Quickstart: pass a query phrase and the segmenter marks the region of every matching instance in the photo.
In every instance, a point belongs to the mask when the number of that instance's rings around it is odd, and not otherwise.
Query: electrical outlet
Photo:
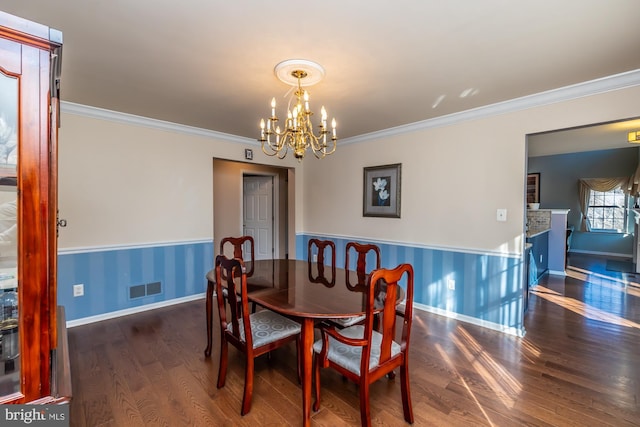
[[[502,222],[507,221],[507,209],[497,209],[497,221],[501,221]]]
[[[84,285],[82,284],[75,284],[77,285],[73,285],[73,295],[74,297],[83,296],[84,294]]]
[[[539,259],[540,257],[540,263],[544,262],[543,261],[543,256],[541,253]]]
[[[453,279],[447,279],[447,288],[450,290],[455,290],[455,280]]]

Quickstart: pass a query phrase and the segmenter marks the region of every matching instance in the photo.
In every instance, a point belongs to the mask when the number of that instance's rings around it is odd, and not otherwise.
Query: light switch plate
[[[497,221],[499,221],[503,222],[507,220],[507,209],[497,209]]]

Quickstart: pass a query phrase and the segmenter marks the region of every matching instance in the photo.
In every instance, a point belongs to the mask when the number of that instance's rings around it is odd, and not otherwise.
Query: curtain
[[[580,206],[581,218],[580,231],[590,231],[591,229],[587,214],[591,192],[591,190],[589,186],[582,178],[579,182],[579,202]]]
[[[636,198],[636,201],[640,196],[640,163],[633,174],[629,177],[607,178],[601,178],[579,179],[579,201],[582,218],[580,228],[581,231],[590,231],[590,224],[587,215],[591,191],[607,192],[619,188],[627,195]]]
[[[640,191],[640,165],[636,170],[634,174],[629,177],[605,178],[601,178],[579,179],[579,199],[582,218],[580,228],[581,231],[590,231],[590,224],[587,215],[591,191],[607,192],[619,188],[627,195],[637,197]]]

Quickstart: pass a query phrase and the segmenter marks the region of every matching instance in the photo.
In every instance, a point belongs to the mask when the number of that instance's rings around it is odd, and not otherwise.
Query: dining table
[[[366,295],[363,277],[358,277],[355,271],[327,266],[319,266],[313,262],[289,259],[254,260],[253,273],[247,276],[247,296],[249,301],[297,321],[301,324],[300,353],[298,356],[301,368],[303,426],[310,426],[314,329],[318,322],[336,318],[347,318],[366,314]],[[208,283],[206,297],[207,347],[204,353],[207,357],[211,355],[212,343],[213,300],[215,285],[215,269],[206,274]],[[376,292],[376,306],[382,307],[385,295],[384,284],[376,284],[379,288]],[[399,292],[397,302],[404,300],[404,292]],[[251,262],[245,262],[246,271],[251,271]]]

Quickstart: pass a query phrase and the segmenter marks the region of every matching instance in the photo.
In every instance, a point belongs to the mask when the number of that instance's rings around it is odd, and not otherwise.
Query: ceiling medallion
[[[314,133],[311,121],[312,112],[309,105],[309,93],[301,88],[318,83],[324,76],[325,72],[323,67],[313,61],[295,59],[281,62],[274,68],[275,75],[283,82],[296,88],[290,104],[294,103],[293,108],[287,110],[287,116],[282,129],[277,123],[279,119],[276,114],[276,101],[274,96],[271,102],[271,115],[267,120],[261,119],[260,124],[260,139],[263,151],[266,155],[284,158],[290,148],[299,161],[303,159],[307,149],[311,149],[317,158],[322,158],[335,152],[337,139],[335,117],[332,121],[332,133],[329,144],[326,137],[329,132],[327,125],[327,113],[322,105],[318,133]]]

